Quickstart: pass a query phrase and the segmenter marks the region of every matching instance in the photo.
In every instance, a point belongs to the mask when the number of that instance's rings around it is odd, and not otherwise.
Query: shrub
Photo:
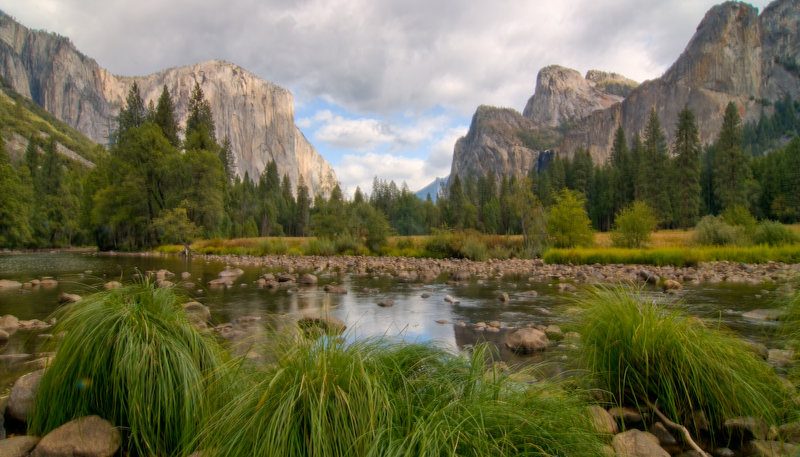
[[[335,251],[340,254],[358,254],[362,253],[366,250],[358,239],[346,234],[343,234],[335,238],[333,242],[335,247]]]
[[[582,357],[584,366],[595,375],[600,387],[613,394],[618,402],[645,408],[650,401],[675,422],[688,424],[693,412],[704,411],[713,430],[720,428],[725,419],[738,416],[759,417],[773,424],[781,417],[783,404],[788,398],[785,388],[772,368],[756,356],[745,342],[721,328],[710,328],[696,318],[688,317],[667,303],[655,301],[640,290],[597,288],[577,301],[582,308],[579,329],[583,346]]]
[[[555,246],[562,248],[581,246],[590,246],[593,242],[593,234],[590,221],[585,208],[585,198],[581,193],[567,189],[563,189],[556,198],[556,203],[550,210],[547,220],[547,230]]]
[[[284,255],[288,250],[288,245],[283,239],[273,239],[267,238],[258,242],[254,248],[253,255]]]
[[[180,300],[173,290],[156,288],[148,282],[90,296],[59,311],[56,332],[66,332],[52,363],[43,376],[29,423],[29,432],[42,435],[75,418],[95,413],[128,431],[128,446],[140,455],[175,455],[184,451],[188,440],[199,432],[198,418],[209,412],[205,386],[208,379],[221,365],[221,351],[213,340],[200,334],[192,325],[180,305]]]
[[[772,246],[776,246],[795,243],[798,242],[798,235],[790,228],[778,222],[772,221],[763,221],[758,226],[753,237],[754,244],[766,244]]]
[[[756,229],[757,222],[748,209],[741,205],[736,205],[727,209],[721,214],[721,218],[728,224],[735,227],[741,227],[741,228],[747,236],[752,236]]]
[[[617,215],[615,221],[616,225],[616,229],[611,235],[614,246],[628,248],[640,248],[650,241],[650,235],[655,229],[658,222],[652,210],[646,203],[639,201],[635,201],[629,206],[621,210]]]
[[[309,239],[305,246],[302,249],[302,254],[310,256],[332,256],[337,254],[336,247],[333,241],[325,239]]]
[[[695,227],[694,240],[697,244],[704,245],[714,245],[721,246],[746,244],[747,238],[742,228],[733,226],[727,223],[720,217],[716,217],[709,215],[702,218]]]
[[[459,250],[460,257],[476,261],[483,261],[488,259],[489,257],[487,246],[477,239],[469,237],[463,242]]]
[[[377,339],[347,344],[341,339],[294,340],[290,338],[277,338],[267,352],[276,355],[274,364],[252,374],[246,390],[214,414],[200,437],[200,446],[213,456],[355,456],[378,455],[392,456],[491,455],[600,455],[600,443],[588,424],[582,403],[573,396],[567,396],[556,386],[546,383],[538,386],[516,383],[487,364],[486,346],[479,346],[471,356],[456,356],[430,345],[418,344],[393,344]]]

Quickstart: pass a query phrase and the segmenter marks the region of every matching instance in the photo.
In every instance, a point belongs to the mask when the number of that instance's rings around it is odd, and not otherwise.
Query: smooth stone
[[[300,276],[299,283],[305,285],[316,285],[318,281],[318,278],[311,274],[307,273]]]
[[[330,315],[309,314],[302,317],[297,321],[298,325],[309,335],[316,329],[323,332],[338,335],[344,332],[346,325],[342,320]]]
[[[600,434],[613,435],[619,432],[619,428],[618,425],[612,416],[603,408],[597,405],[592,405],[587,408],[592,426],[595,431]]]
[[[111,290],[116,289],[122,287],[122,284],[118,281],[109,281],[104,284],[104,289],[107,290]]]
[[[387,299],[388,300],[384,300],[377,303],[378,306],[383,307],[391,307],[395,304],[393,300]]]
[[[0,329],[8,333],[9,335],[14,333],[18,330],[19,326],[19,319],[13,315],[7,314],[0,318]]]
[[[3,279],[1,280],[0,281],[0,289],[18,289],[22,287],[22,283],[21,283],[17,281]]]
[[[510,301],[510,298],[508,294],[508,293],[503,292],[498,298],[499,301],[506,303]]]
[[[538,296],[538,292],[535,290],[530,290],[522,292],[521,291],[521,295],[529,297],[536,297]]]
[[[431,295],[428,293],[422,293],[421,296],[421,298],[426,299],[430,297]]]
[[[7,406],[7,414],[20,421],[26,422],[33,406],[34,401],[44,370],[38,370],[18,378],[12,386]]]
[[[335,285],[329,284],[325,286],[324,287],[324,291],[331,294],[343,295],[347,294],[347,289],[342,285]]]
[[[39,443],[40,438],[35,436],[22,435],[0,440],[0,457],[22,457],[27,456],[30,451]]]
[[[612,445],[616,453],[621,456],[634,457],[670,457],[670,454],[659,445],[659,439],[651,433],[641,431],[636,429],[632,429],[614,436],[612,440]]]
[[[210,309],[206,306],[196,301],[192,301],[186,303],[182,305],[183,309],[188,313],[192,319],[205,322],[209,320],[211,316]]]
[[[525,354],[545,350],[549,345],[549,341],[545,333],[541,330],[530,328],[522,328],[516,330],[508,335],[505,343],[507,347],[513,351]]]
[[[82,297],[76,294],[62,293],[59,296],[58,303],[63,304],[74,303],[80,301]]]
[[[662,283],[662,290],[666,292],[667,291],[677,291],[682,290],[682,285],[677,281],[670,279],[666,280]]]
[[[796,457],[799,450],[800,452],[800,446],[788,443],[784,443],[777,441],[771,441],[753,440],[746,447],[747,455],[754,457]]]
[[[756,310],[749,311],[742,314],[743,317],[750,319],[764,321],[776,321],[780,319],[785,313],[783,311],[774,309],[754,309]]]
[[[453,297],[449,295],[447,295],[444,297],[444,301],[452,304],[456,304],[460,303],[458,300]]]
[[[768,350],[768,362],[777,367],[787,367],[793,363],[794,355],[794,351],[790,349],[789,350],[773,349]]]
[[[769,432],[769,425],[762,419],[750,417],[737,417],[735,418],[728,419],[724,422],[724,426],[730,434],[735,435],[741,438],[741,441],[749,441],[753,439],[766,440]]]
[[[62,425],[43,437],[32,453],[30,457],[71,457],[75,456],[88,457],[110,457],[116,453],[121,443],[120,431],[107,421],[98,416],[94,415],[79,418]]]
[[[625,424],[638,424],[643,422],[643,418],[639,411],[633,408],[627,407],[613,407],[609,409],[609,413],[618,421],[621,421]]]

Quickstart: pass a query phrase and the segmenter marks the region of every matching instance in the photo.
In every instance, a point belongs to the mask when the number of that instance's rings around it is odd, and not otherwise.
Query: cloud
[[[371,192],[373,179],[377,178],[388,181],[394,181],[400,188],[404,182],[412,192],[423,187],[433,180],[433,176],[426,172],[425,160],[405,157],[397,155],[381,153],[368,153],[363,155],[349,154],[344,154],[338,166],[337,172],[343,192],[349,195],[353,194],[357,186],[363,191]]]

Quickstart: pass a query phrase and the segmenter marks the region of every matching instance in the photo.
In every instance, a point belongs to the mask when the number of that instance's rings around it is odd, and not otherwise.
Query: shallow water
[[[229,322],[245,316],[276,314],[300,315],[304,313],[324,311],[341,319],[348,325],[347,337],[353,339],[374,336],[400,336],[407,341],[434,341],[449,348],[463,348],[483,338],[500,343],[504,332],[480,334],[457,324],[498,321],[505,327],[519,327],[532,323],[545,325],[556,324],[569,329],[569,302],[574,293],[559,293],[552,283],[535,283],[494,280],[452,285],[442,282],[427,285],[399,282],[391,279],[320,274],[318,287],[300,287],[297,291],[260,289],[254,286],[254,281],[268,270],[262,267],[241,267],[245,272],[231,289],[212,289],[205,285],[226,267],[223,263],[172,257],[103,256],[92,253],[30,253],[0,255],[0,279],[23,281],[49,276],[59,281],[56,287],[45,289],[0,291],[0,315],[12,314],[21,319],[47,319],[58,306],[58,296],[63,292],[86,295],[101,289],[104,283],[111,280],[130,282],[136,273],[150,270],[167,269],[177,275],[172,279],[189,297],[210,306],[213,324]],[[718,284],[713,285],[687,286],[677,305],[696,316],[723,324],[750,340],[776,347],[776,322],[763,322],[744,318],[741,313],[754,309],[774,307],[776,285],[766,284],[760,286]],[[39,337],[19,331],[4,348],[0,348],[0,354],[31,353],[39,351]],[[343,284],[350,291],[345,296],[324,293],[322,286],[332,282]],[[501,357],[512,362],[529,360],[501,350]],[[378,301],[392,299],[396,305],[385,308],[377,306]],[[497,297],[503,292],[509,293],[510,301],[502,304]],[[453,305],[443,301],[447,294],[461,302]],[[537,290],[538,298],[522,295],[527,290]],[[191,273],[191,279],[180,280],[181,272]],[[7,387],[0,374],[0,392]],[[423,293],[431,294],[429,298],[422,298]],[[194,287],[185,287],[191,281]]]

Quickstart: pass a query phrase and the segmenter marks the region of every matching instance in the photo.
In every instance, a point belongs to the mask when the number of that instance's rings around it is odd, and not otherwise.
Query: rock
[[[180,276],[182,280],[185,280],[191,278],[191,273],[187,272],[182,272]]]
[[[303,285],[316,285],[318,281],[318,278],[311,274],[307,273],[302,275],[299,279],[299,283]]]
[[[521,295],[528,297],[538,297],[538,292],[535,290],[529,290],[527,291],[521,292]]]
[[[98,416],[94,415],[79,418],[71,421],[57,428],[42,438],[32,453],[30,457],[71,457],[75,456],[88,457],[110,457],[116,453],[121,443],[120,432],[107,421]]]
[[[47,329],[51,326],[50,325],[40,320],[36,319],[29,320],[19,321],[19,330],[35,331],[39,331]]]
[[[228,288],[233,286],[236,277],[230,276],[225,277],[219,278],[211,280],[208,283],[209,286],[213,288],[219,288],[224,287]]]
[[[502,324],[498,321],[491,321],[488,323],[488,327],[497,328],[501,328]]]
[[[276,278],[279,283],[296,282],[296,276],[292,274],[286,273],[279,273],[276,277]]]
[[[430,297],[431,295],[428,293],[422,293],[421,296],[421,298],[426,299]]]
[[[28,455],[30,451],[39,443],[40,439],[39,437],[23,435],[0,440],[0,457],[24,457]]]
[[[783,311],[775,309],[754,309],[756,310],[749,311],[742,314],[743,317],[750,319],[764,321],[776,321],[780,319],[785,313]]]
[[[12,386],[7,406],[7,414],[19,421],[26,422],[29,414],[33,406],[33,404],[44,370],[38,370],[18,378]]]
[[[205,322],[209,321],[211,316],[210,309],[206,306],[196,301],[192,301],[186,303],[182,305],[183,309],[187,312],[192,320],[198,321]]]
[[[452,304],[456,304],[461,303],[453,297],[449,295],[447,295],[444,297],[444,301]]]
[[[800,443],[800,422],[794,422],[792,423],[784,424],[778,427],[778,437],[782,440],[787,442],[796,443]]]
[[[505,303],[509,302],[510,299],[508,293],[503,292],[498,298],[498,300]]]
[[[458,270],[450,272],[449,276],[451,280],[462,282],[460,281],[468,281],[470,280],[472,275],[471,275],[469,271],[465,270]]]
[[[557,325],[551,324],[546,327],[544,331],[548,338],[552,340],[560,340],[564,338],[564,334],[561,328]]]
[[[333,316],[327,315],[310,314],[302,317],[297,321],[299,327],[305,331],[306,335],[314,337],[316,332],[326,333],[336,335],[342,334],[346,328],[346,324],[341,320]]]
[[[530,328],[522,328],[514,331],[507,336],[505,344],[510,349],[516,352],[525,354],[545,350],[549,345],[549,341],[545,333],[539,330]]]
[[[578,289],[575,286],[569,283],[559,283],[556,287],[559,292],[574,292]]]
[[[725,447],[719,447],[717,448],[716,448],[712,451],[712,455],[714,455],[714,457],[735,457],[735,452],[729,448]],[[701,457],[705,457],[703,456],[698,456]]]
[[[346,288],[342,285],[337,285],[329,284],[324,286],[324,291],[328,293],[333,294],[344,295],[348,293]]]
[[[0,317],[0,330],[5,331],[8,335],[15,333],[19,328],[19,319],[13,315],[7,314]]]
[[[393,300],[389,299],[385,300],[383,300],[379,302],[378,301],[378,306],[383,307],[391,307],[395,304]]]
[[[80,301],[82,297],[76,294],[62,293],[59,296],[58,302],[61,304],[76,303],[74,302]]]
[[[670,457],[670,454],[660,447],[658,438],[650,433],[641,431],[636,429],[632,429],[614,436],[612,440],[612,445],[617,455],[631,457]]]
[[[51,278],[42,278],[39,283],[39,286],[43,288],[53,288],[57,286],[59,282]]]
[[[443,325],[449,324],[449,321],[445,319],[441,319],[434,321],[438,324]]]
[[[637,410],[633,408],[629,407],[613,407],[608,410],[610,415],[616,419],[614,420],[620,421],[624,424],[629,428],[633,425],[637,425],[642,423],[643,419],[641,413]]]
[[[592,405],[587,408],[593,428],[599,434],[613,435],[619,432],[618,425],[612,416],[603,408],[596,405]]]
[[[168,270],[164,269],[161,269],[155,272],[155,276],[157,280],[163,280],[167,279],[172,278],[176,275],[175,274]]]
[[[16,281],[3,279],[0,279],[0,290],[5,289],[17,289],[22,287],[21,283]]]
[[[669,278],[662,283],[662,290],[666,292],[669,291],[677,291],[682,290],[682,285],[678,282]]]
[[[680,451],[681,447],[677,440],[667,429],[661,422],[656,422],[653,426],[649,428],[650,433],[657,437],[661,447],[671,453],[676,453]]]
[[[4,330],[0,330],[0,345],[2,345],[8,342],[9,338],[9,334]]]
[[[660,277],[654,273],[646,269],[641,269],[637,274],[640,279],[646,283],[654,285],[660,281]]]
[[[104,284],[104,289],[107,290],[111,290],[116,289],[122,287],[121,283],[117,281],[110,281]]]
[[[753,440],[746,447],[747,455],[754,457],[796,457],[799,450],[800,452],[800,446],[787,443],[783,443],[778,441],[771,441]]]
[[[786,367],[792,364],[794,357],[794,351],[792,350],[770,349],[768,352],[768,362],[777,367],[782,368]]]
[[[162,288],[169,288],[174,286],[174,283],[168,280],[162,279],[158,279],[155,283],[157,287]]]
[[[762,419],[750,417],[738,417],[729,419],[724,422],[724,426],[730,435],[737,437],[743,442],[755,439],[762,440],[766,440],[769,432],[769,425]]]

